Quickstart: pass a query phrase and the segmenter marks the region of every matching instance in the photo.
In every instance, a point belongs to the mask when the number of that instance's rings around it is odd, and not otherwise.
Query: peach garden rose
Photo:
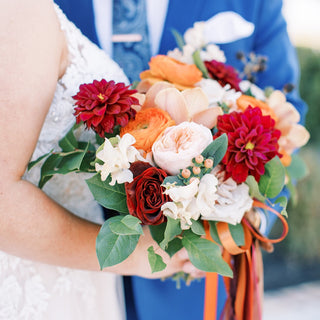
[[[164,170],[171,175],[175,175],[179,174],[180,170],[187,167],[192,164],[192,159],[201,153],[213,140],[212,135],[210,130],[204,126],[191,122],[184,122],[178,125],[170,127],[165,130],[163,134],[153,145],[152,150],[155,163]]]

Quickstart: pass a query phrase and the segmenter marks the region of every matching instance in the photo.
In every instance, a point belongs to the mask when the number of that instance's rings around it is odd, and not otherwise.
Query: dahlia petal
[[[79,117],[83,122],[85,122],[93,117],[95,115],[91,112],[81,112],[81,115],[80,113]]]
[[[241,164],[238,164],[233,168],[232,173],[232,178],[238,183],[240,183],[245,182],[245,181],[248,176],[248,169],[245,165]]]
[[[104,118],[104,116],[102,115],[100,116],[96,116],[89,120],[91,120],[91,125],[95,126],[95,127],[99,125],[100,123]]]
[[[104,115],[106,110],[106,106],[103,106],[99,108],[95,108],[93,111],[93,114],[99,116],[100,116]]]
[[[108,104],[107,111],[108,114],[120,114],[118,113],[125,111],[123,110],[122,110],[121,106],[117,104]]]
[[[109,96],[108,101],[109,104],[113,104],[117,102],[120,98],[120,95],[118,93],[114,93],[114,92]]]
[[[116,116],[116,124],[121,125],[119,126],[123,127],[128,124],[129,118],[128,114],[124,113],[123,113],[120,115]]]
[[[108,133],[112,133],[115,124],[115,120],[113,116],[107,115],[103,118],[103,119],[101,123],[100,124],[101,127],[103,128],[104,132]]]
[[[238,163],[242,162],[246,157],[246,154],[245,153],[237,152],[235,156],[235,161]]]

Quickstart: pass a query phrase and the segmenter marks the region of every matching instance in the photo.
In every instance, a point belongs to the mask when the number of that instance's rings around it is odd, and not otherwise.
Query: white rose
[[[249,195],[249,187],[244,183],[239,185],[232,179],[230,178],[225,181],[218,184],[217,191],[217,196],[216,203],[214,209],[211,213],[206,212],[200,214],[204,220],[223,221],[234,225],[241,222],[243,216],[247,211],[251,209],[253,201]]]
[[[192,159],[201,153],[213,140],[211,131],[207,128],[201,125],[191,122],[183,122],[180,124],[166,129],[161,137],[153,145],[152,150],[155,163],[160,167],[171,175],[178,175],[181,169],[188,167],[192,164]]]

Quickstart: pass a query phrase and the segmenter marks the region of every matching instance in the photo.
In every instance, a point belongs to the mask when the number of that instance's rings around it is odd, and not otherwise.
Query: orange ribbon
[[[217,315],[218,283],[218,273],[208,272],[206,273],[205,284],[205,292],[204,313],[204,320],[209,320],[216,319]],[[211,237],[209,229],[209,225],[207,221],[204,221],[204,223],[206,234],[206,238],[209,240],[213,241],[212,237]]]
[[[286,236],[288,232],[288,225],[284,217],[272,208],[261,202],[254,200],[253,206],[267,210],[277,215],[283,225],[283,231],[281,236],[276,239],[269,239],[261,234],[244,217],[242,224],[244,232],[245,244],[242,246],[238,246],[233,239],[227,223],[219,222],[216,225],[219,237],[224,250],[223,257],[230,267],[236,268],[237,274],[234,275],[234,280],[224,276],[225,288],[229,294],[228,300],[226,304],[223,317],[228,320],[233,314],[237,320],[256,320],[261,319],[261,307],[263,288],[261,284],[263,277],[263,267],[259,244],[257,240],[267,243],[276,243],[282,241]],[[204,315],[204,320],[215,320],[217,316],[217,305],[218,275],[214,273],[206,273]],[[206,238],[213,241],[210,235],[209,226],[205,221]],[[231,290],[235,291],[233,298],[230,295]]]

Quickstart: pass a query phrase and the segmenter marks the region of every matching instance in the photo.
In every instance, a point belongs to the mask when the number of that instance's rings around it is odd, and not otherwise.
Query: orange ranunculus
[[[269,115],[276,121],[277,121],[277,117],[275,113],[271,107],[266,103],[254,97],[246,95],[241,95],[237,100],[236,102],[238,107],[241,111],[244,111],[249,105],[253,107],[259,107],[261,110],[263,115]]]
[[[150,152],[153,144],[156,140],[163,132],[166,128],[175,125],[175,122],[171,118],[167,112],[163,110],[155,108],[146,108],[148,109],[143,109],[137,113],[135,118],[128,122],[126,126],[121,128],[120,135],[121,137],[126,133],[130,133],[136,139],[136,143],[133,145],[136,149],[145,151],[146,153]]]
[[[194,65],[186,64],[167,56],[163,55],[158,55],[151,58],[149,63],[150,69],[140,73],[140,77],[142,80],[146,79],[152,84],[164,80],[174,84],[177,88],[181,90],[193,87],[198,82],[202,79],[202,74],[200,70]]]

